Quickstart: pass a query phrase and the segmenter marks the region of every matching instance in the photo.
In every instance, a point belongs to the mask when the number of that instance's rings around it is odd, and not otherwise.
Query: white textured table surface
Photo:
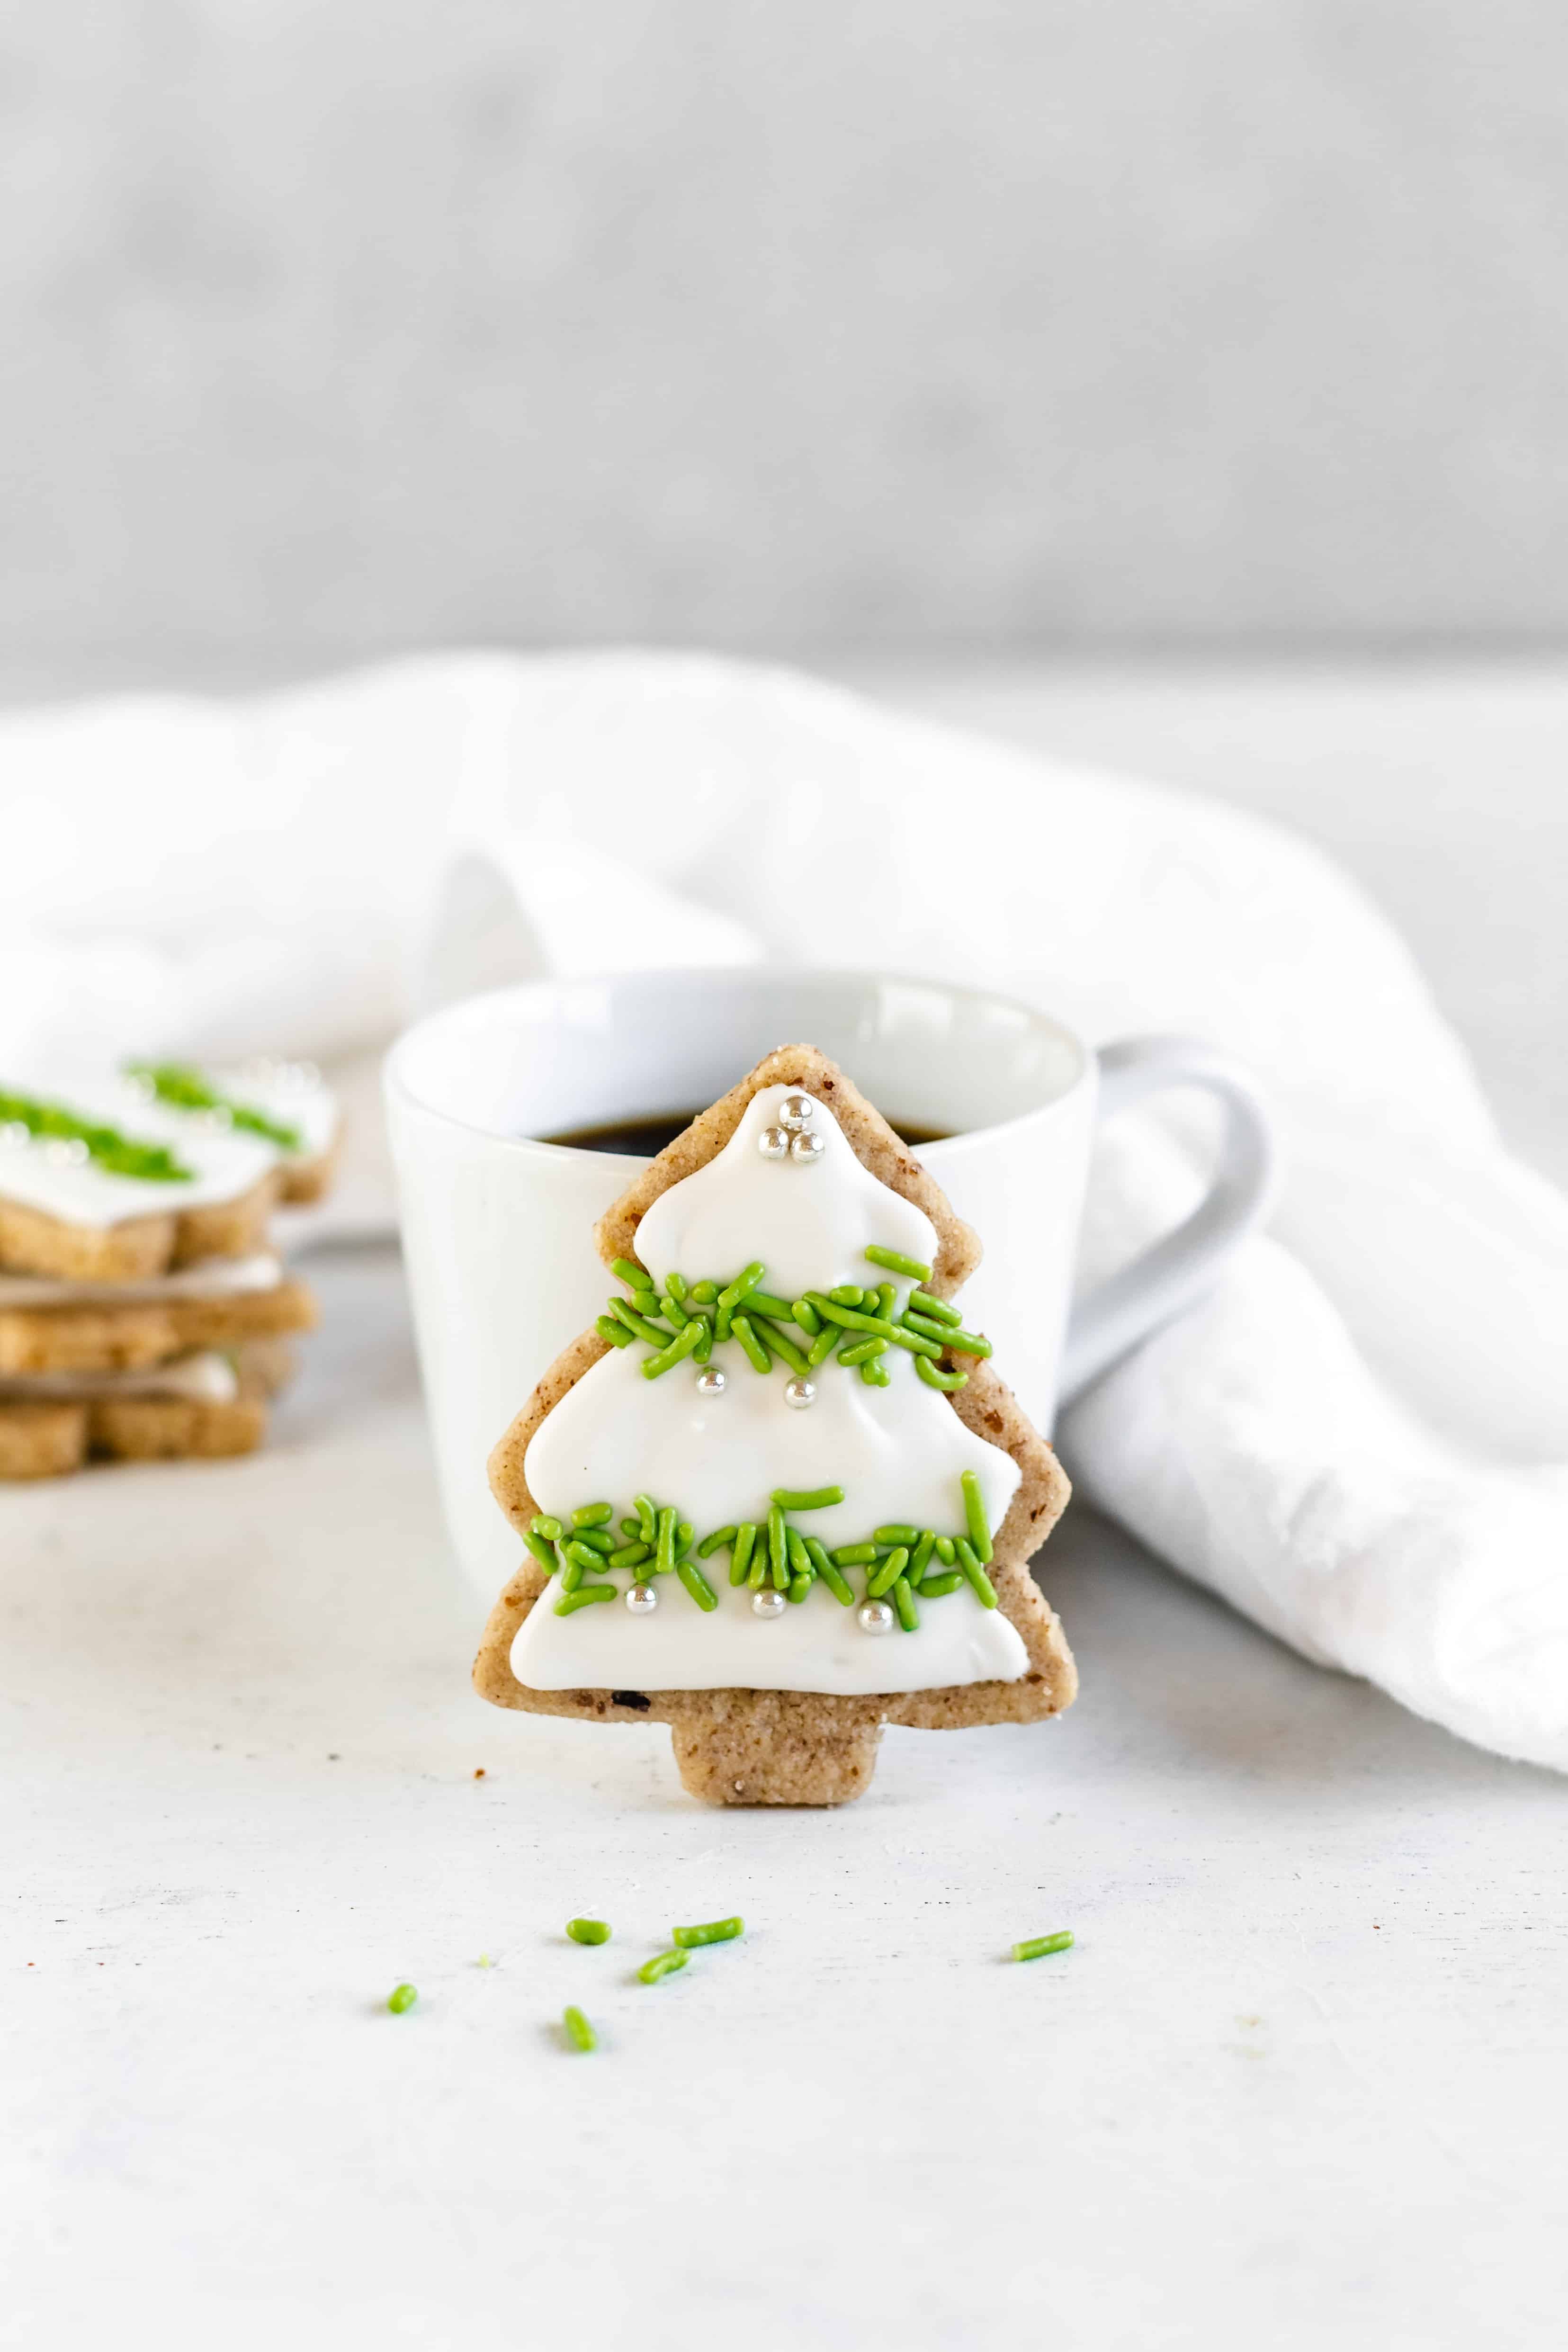
[[[439,1531],[396,1260],[371,1250],[318,1264],[327,1320],[266,1454],[237,1465],[108,1473],[0,1496],[7,1998],[0,2012],[7,2128],[0,2146],[0,2345],[336,2345],[750,2347],[1252,2347],[1402,2352],[1561,2341],[1568,2179],[1568,1915],[1561,1870],[1568,1786],[1468,1750],[1364,1687],[1312,1670],[1081,1515],[1049,1547],[1042,1577],[1080,1654],[1084,1696],[1061,1726],[941,1737],[889,1733],[873,1794],[840,1815],[712,1815],[684,1799],[662,1729],[601,1730],[492,1714],[465,1687],[482,1608],[458,1583]],[[631,1980],[674,1920],[737,1908],[749,1934],[655,1990]],[[1014,1937],[1061,1926],[1078,1933],[1073,1953],[1026,1969],[1000,1958]],[[601,2051],[569,2056],[554,2023],[572,1998],[599,2023]],[[559,1931],[579,1910],[612,1918],[615,1942],[580,1951]],[[403,1976],[422,1997],[402,2019],[382,2004]],[[1027,733],[1045,706],[1014,704],[998,719]],[[1438,987],[1471,988],[1462,951]]]

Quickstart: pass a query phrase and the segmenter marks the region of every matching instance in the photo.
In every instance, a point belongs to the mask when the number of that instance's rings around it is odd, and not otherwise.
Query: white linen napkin
[[[1031,997],[1091,1037],[1178,1029],[1230,1047],[1264,1076],[1282,1132],[1288,1180],[1269,1238],[1247,1244],[1210,1298],[1143,1349],[1067,1414],[1058,1442],[1082,1492],[1308,1656],[1373,1678],[1416,1711],[1500,1752],[1568,1769],[1568,1202],[1505,1155],[1469,1068],[1396,936],[1323,857],[1284,833],[1190,794],[1031,758],[895,716],[798,676],[690,656],[433,657],[247,704],[138,700],[0,721],[0,1071],[36,1076],[80,1050],[336,1055],[378,1047],[409,1013],[466,988],[533,973],[742,959],[921,967]],[[1091,1272],[1125,1259],[1191,1198],[1199,1148],[1178,1113],[1131,1113],[1106,1129],[1084,1248]],[[885,920],[811,929],[812,882],[875,876]],[[952,916],[940,926],[899,917],[935,876]],[[635,924],[604,918],[634,888]]]

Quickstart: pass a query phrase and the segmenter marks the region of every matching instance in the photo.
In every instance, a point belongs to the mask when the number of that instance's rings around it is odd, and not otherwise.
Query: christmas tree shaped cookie
[[[624,1293],[551,1367],[490,1458],[491,1486],[528,1553],[492,1613],[475,1669],[476,1687],[494,1704],[591,1719],[668,1721],[687,1790],[716,1804],[841,1803],[868,1785],[884,1723],[937,1729],[1040,1719],[1071,1704],[1077,1678],[1061,1631],[1026,1566],[1066,1503],[1069,1484],[952,1303],[980,1256],[977,1240],[880,1115],[815,1048],[791,1045],[770,1055],[662,1153],[601,1221],[595,1240]]]

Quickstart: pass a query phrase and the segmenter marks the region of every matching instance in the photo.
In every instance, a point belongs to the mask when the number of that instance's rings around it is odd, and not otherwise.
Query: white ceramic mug
[[[553,1144],[541,1138],[706,1107],[776,1045],[810,1041],[831,1056],[894,1123],[941,1133],[919,1156],[984,1243],[987,1258],[964,1292],[965,1318],[993,1339],[997,1366],[1041,1430],[1051,1428],[1056,1408],[1189,1301],[1267,1206],[1271,1157],[1266,1118],[1247,1076],[1215,1051],[1177,1038],[1133,1039],[1093,1053],[1048,1014],[1000,996],[923,980],[758,969],[678,971],[519,985],[461,1002],[417,1024],[392,1049],[384,1078],[408,1274],[444,1508],[460,1560],[488,1600],[515,1570],[517,1541],[487,1492],[486,1457],[556,1353],[599,1316],[612,1285],[591,1244],[592,1225],[645,1161],[638,1158]],[[1159,1088],[1190,1084],[1213,1091],[1227,1113],[1217,1171],[1205,1202],[1173,1233],[1069,1311],[1081,1210],[1095,1119]]]

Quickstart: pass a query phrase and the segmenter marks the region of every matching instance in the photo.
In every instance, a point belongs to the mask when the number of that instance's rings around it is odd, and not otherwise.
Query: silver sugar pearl
[[[758,1148],[760,1155],[767,1160],[778,1160],[789,1156],[791,1139],[789,1134],[781,1127],[774,1125],[761,1130],[758,1139]]]
[[[862,1629],[869,1634],[879,1635],[890,1633],[894,1628],[895,1622],[894,1610],[884,1601],[867,1601],[858,1611],[858,1621]]]
[[[625,1593],[625,1604],[630,1612],[635,1614],[650,1614],[659,1606],[659,1596],[655,1588],[650,1584],[634,1582]]]
[[[793,1133],[810,1126],[814,1117],[816,1105],[812,1097],[795,1092],[786,1097],[779,1107],[779,1116],[780,1123]]]
[[[786,1383],[783,1393],[787,1405],[792,1409],[804,1411],[815,1403],[817,1393],[815,1384],[810,1381],[798,1376],[792,1378]]]
[[[705,1396],[716,1396],[725,1391],[727,1384],[725,1372],[718,1367],[711,1364],[698,1370],[695,1376],[695,1386],[699,1394]]]
[[[813,1164],[821,1158],[826,1148],[824,1139],[821,1134],[808,1130],[794,1133],[789,1141],[789,1153],[792,1160],[802,1164]]]
[[[765,1588],[753,1594],[751,1604],[753,1614],[765,1620],[774,1619],[782,1615],[787,1605],[786,1594],[773,1588]]]

